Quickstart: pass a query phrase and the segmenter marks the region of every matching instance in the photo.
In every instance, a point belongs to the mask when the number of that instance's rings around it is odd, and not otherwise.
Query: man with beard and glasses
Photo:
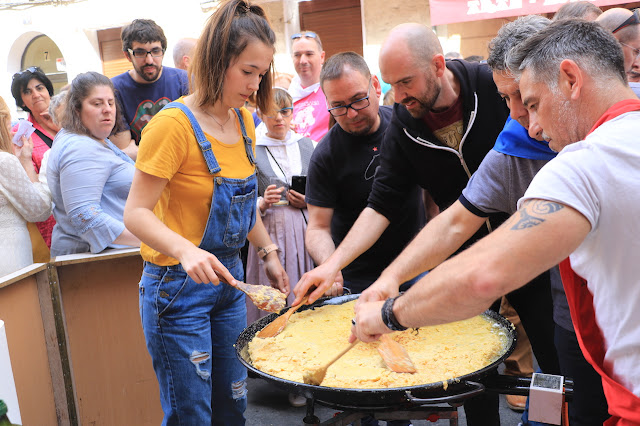
[[[611,32],[621,45],[624,56],[624,63],[629,85],[639,97],[640,95],[640,18],[638,9],[632,11],[622,8],[613,8],[606,11],[596,19],[600,25]]]
[[[324,64],[320,77],[320,83],[326,97],[326,106],[336,122],[313,152],[308,172],[306,199],[310,216],[306,234],[306,247],[316,264],[322,264],[335,250],[367,204],[376,171],[380,164],[381,143],[392,116],[392,107],[379,105],[381,87],[377,77],[371,73],[363,57],[353,52],[343,52],[333,56]],[[337,279],[354,293],[360,293],[375,281],[384,268],[396,257],[419,230],[424,218],[420,205],[419,186],[413,184],[398,211],[398,215],[376,243],[353,262],[342,270],[342,276]],[[340,290],[337,285],[331,290],[334,294]]]
[[[363,341],[369,342],[390,331],[382,317],[401,327],[418,327],[461,320],[483,312],[497,297],[518,288],[543,271],[560,262],[560,270],[578,340],[585,357],[600,375],[611,417],[604,425],[640,425],[640,265],[638,261],[640,224],[637,217],[640,194],[637,190],[640,179],[640,146],[633,136],[640,133],[640,101],[628,86],[622,50],[613,36],[596,23],[579,20],[560,20],[540,31],[511,51],[506,64],[518,79],[522,100],[529,113],[530,128],[540,127],[550,147],[559,154],[538,172],[518,204],[518,211],[497,230],[457,256],[441,264],[400,297],[357,305],[353,334]]]
[[[142,19],[136,19],[129,25],[123,28],[121,35],[124,55],[133,64],[133,69],[111,78],[116,90],[116,97],[122,109],[124,119],[133,139],[139,143],[142,130],[155,114],[171,101],[188,94],[188,81],[187,74],[184,70],[163,66],[162,62],[167,46],[167,40],[161,27],[152,20]],[[116,138],[123,137],[119,133]]]
[[[508,110],[497,91],[489,67],[485,64],[445,59],[438,38],[430,28],[419,24],[402,24],[391,31],[380,50],[380,68],[383,79],[393,86],[396,102],[390,123],[386,131],[381,149],[380,166],[376,174],[367,206],[361,213],[343,241],[322,265],[306,273],[296,287],[297,303],[311,286],[317,287],[308,300],[315,300],[334,284],[339,272],[372,246],[401,212],[405,201],[416,184],[422,187],[431,203],[425,203],[430,216],[444,210],[456,201],[473,173],[493,146],[508,117]],[[498,397],[487,393],[479,398],[471,398],[466,404],[468,424],[487,426],[499,424]],[[471,241],[486,233],[489,227],[483,227]]]

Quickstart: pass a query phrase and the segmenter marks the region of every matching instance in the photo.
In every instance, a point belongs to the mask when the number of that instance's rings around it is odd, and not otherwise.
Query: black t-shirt
[[[315,206],[334,209],[331,226],[332,238],[337,247],[344,238],[366,205],[379,163],[380,149],[384,134],[392,115],[391,107],[381,106],[379,112],[381,119],[380,127],[374,134],[360,137],[347,133],[337,124],[332,127],[317,146],[310,160],[306,191],[306,202]],[[379,277],[380,273],[390,264],[417,233],[424,222],[424,215],[421,200],[421,193],[416,183],[403,204],[401,214],[394,220],[376,243],[342,271],[346,282],[352,291],[359,293]]]

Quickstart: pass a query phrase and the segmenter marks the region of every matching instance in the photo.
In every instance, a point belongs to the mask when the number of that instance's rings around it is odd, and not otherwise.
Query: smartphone
[[[292,189],[304,195],[305,193],[306,184],[306,180],[307,176],[305,175],[295,175],[290,179],[292,179],[291,184],[291,189]]]

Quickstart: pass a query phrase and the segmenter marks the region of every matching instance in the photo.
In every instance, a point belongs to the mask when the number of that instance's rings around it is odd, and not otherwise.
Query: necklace
[[[215,122],[215,123],[219,125],[222,132],[224,132],[224,127],[230,119],[231,117],[227,110],[227,119],[223,122],[225,123],[220,123],[213,115],[206,110],[207,109],[202,108],[203,112],[212,118]]]

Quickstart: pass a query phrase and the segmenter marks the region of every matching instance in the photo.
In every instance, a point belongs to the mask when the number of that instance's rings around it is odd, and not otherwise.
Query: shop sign
[[[512,17],[532,14],[553,13],[566,3],[578,0],[430,0],[431,25],[436,25],[508,17]],[[591,2],[598,6],[620,5],[626,3],[630,3],[634,1],[608,0],[594,0]]]

